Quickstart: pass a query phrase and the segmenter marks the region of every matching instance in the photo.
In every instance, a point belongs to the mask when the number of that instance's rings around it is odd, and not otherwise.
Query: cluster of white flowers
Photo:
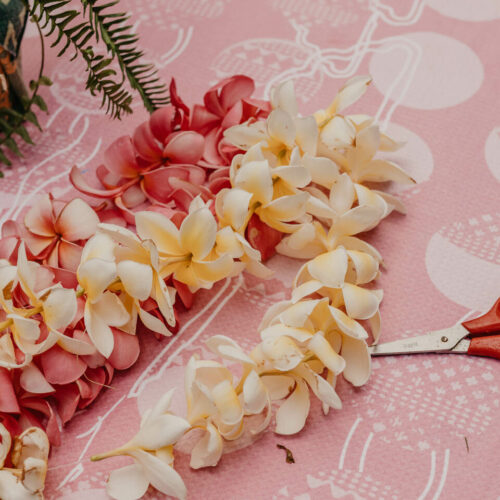
[[[109,283],[118,275],[127,293],[138,300],[147,296],[127,287],[128,282],[142,282],[125,276],[124,271],[144,275],[133,262],[142,262],[151,267],[147,288],[156,290],[154,297],[158,297],[161,278],[173,272],[176,278],[197,289],[245,268],[262,277],[269,272],[260,262],[260,254],[250,247],[244,236],[249,220],[255,215],[268,226],[287,235],[278,246],[278,251],[285,255],[308,260],[297,273],[290,300],[273,305],[266,314],[259,328],[261,342],[248,354],[232,339],[219,335],[212,337],[206,345],[220,360],[203,360],[194,355],[186,366],[185,381],[188,414],[183,419],[167,413],[170,392],[143,419],[139,433],[126,445],[94,459],[123,454],[132,456],[137,463],[111,474],[107,490],[113,498],[121,498],[125,487],[129,498],[140,498],[150,484],[167,494],[185,499],[186,489],[180,477],[173,469],[173,447],[185,433],[197,432],[198,439],[191,452],[191,467],[197,468],[217,465],[222,455],[225,443],[264,431],[271,421],[272,407],[277,405],[275,433],[294,434],[303,428],[310,409],[310,391],[321,400],[324,412],[342,407],[335,388],[339,374],[355,386],[363,385],[370,378],[371,360],[367,344],[369,326],[373,342],[377,342],[380,331],[379,305],[382,299],[382,291],[364,287],[378,276],[381,257],[377,250],[359,238],[359,234],[373,228],[393,210],[404,211],[401,202],[391,195],[369,188],[365,183],[392,181],[410,183],[415,182],[396,165],[374,157],[377,152],[396,150],[400,145],[382,133],[372,118],[364,115],[345,115],[339,114],[364,93],[371,79],[365,77],[355,77],[345,85],[328,108],[308,117],[299,116],[292,82],[287,82],[276,88],[271,97],[272,111],[267,120],[250,122],[230,128],[225,133],[226,138],[246,152],[235,157],[230,169],[231,188],[219,191],[215,203],[218,225],[207,207],[198,199],[179,230],[164,218],[151,212],[137,214],[138,238],[121,230],[101,225],[101,230],[121,245],[114,258],[118,270],[110,274]]]

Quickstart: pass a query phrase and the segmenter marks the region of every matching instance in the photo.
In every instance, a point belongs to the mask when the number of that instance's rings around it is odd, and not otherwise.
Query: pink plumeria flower
[[[79,242],[86,240],[95,234],[99,220],[94,210],[83,200],[76,198],[65,204],[61,202],[56,202],[50,194],[46,194],[26,213],[24,220],[24,225],[26,229],[21,235],[31,253],[40,259],[46,261],[50,266],[63,268],[75,271],[79,264],[82,250]]]

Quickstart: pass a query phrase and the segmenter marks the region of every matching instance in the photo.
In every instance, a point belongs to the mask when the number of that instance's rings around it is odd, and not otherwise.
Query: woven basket
[[[27,10],[23,0],[0,0],[0,108],[7,108],[21,109],[20,104],[20,97],[27,95],[27,91],[23,82],[19,53],[20,45],[26,24],[27,16]]]

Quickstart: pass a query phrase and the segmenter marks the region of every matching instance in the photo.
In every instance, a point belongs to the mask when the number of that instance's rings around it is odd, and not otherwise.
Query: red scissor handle
[[[494,333],[500,333],[500,297],[490,310],[483,315],[471,320],[462,323],[463,326],[470,332],[471,336],[486,335]]]
[[[472,338],[467,353],[468,355],[484,356],[492,358],[500,359],[500,335],[490,335],[483,337],[476,337]]]

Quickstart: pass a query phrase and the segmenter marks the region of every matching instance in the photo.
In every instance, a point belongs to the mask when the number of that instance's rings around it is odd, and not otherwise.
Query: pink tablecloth
[[[156,62],[165,80],[175,74],[181,94],[189,101],[200,100],[206,87],[231,73],[245,73],[256,79],[258,95],[264,95],[272,84],[293,77],[304,113],[327,104],[343,82],[352,75],[372,73],[374,85],[356,109],[375,114],[386,129],[407,145],[394,156],[420,183],[401,194],[408,206],[408,216],[392,216],[369,237],[384,255],[387,267],[379,282],[386,292],[383,304],[383,340],[395,339],[450,325],[470,312],[488,309],[500,291],[500,64],[500,3],[496,0],[365,1],[281,0],[130,0],[122,5],[130,10],[148,56]],[[372,378],[366,387],[356,391],[345,382],[339,389],[345,408],[324,417],[315,403],[307,426],[296,438],[274,436],[271,428],[257,443],[226,454],[216,470],[190,471],[186,454],[178,454],[177,466],[188,487],[190,499],[326,499],[330,498],[397,499],[494,499],[500,496],[499,452],[500,446],[500,362],[449,354],[375,359]],[[182,366],[195,351],[205,354],[204,340],[215,332],[233,336],[246,348],[256,343],[256,327],[267,306],[288,296],[291,279],[299,263],[278,256],[270,262],[276,277],[265,283],[245,276],[227,281],[200,295],[192,311],[182,317],[182,330],[175,338],[161,342],[142,336],[143,356],[134,368],[116,378],[111,389],[67,426],[60,449],[53,449],[47,491],[48,499],[81,500],[106,498],[104,483],[108,471],[120,463],[120,459],[92,465],[89,455],[121,444],[137,425],[140,413],[168,388],[178,386],[174,407],[182,411]],[[57,197],[74,197],[66,175],[73,164],[95,168],[105,145],[143,120],[146,115],[137,104],[137,112],[120,123],[109,121],[83,89],[84,75],[67,61],[50,52],[47,70],[55,84],[45,92],[51,113],[44,119],[45,133],[36,135],[37,148],[24,148],[25,156],[0,182],[3,220],[21,215],[40,193],[49,190]],[[28,72],[36,70],[37,43],[34,31],[28,30],[23,59]],[[292,449],[296,464],[286,464],[279,442]]]

